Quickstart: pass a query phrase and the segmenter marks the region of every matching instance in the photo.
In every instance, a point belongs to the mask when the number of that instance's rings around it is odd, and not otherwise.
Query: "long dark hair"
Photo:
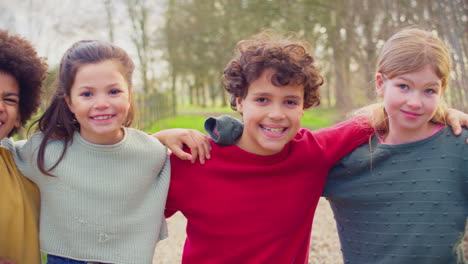
[[[64,157],[69,143],[71,143],[75,131],[80,131],[80,125],[77,121],[74,114],[70,110],[65,100],[65,96],[70,96],[72,86],[76,76],[77,71],[82,65],[94,64],[109,60],[113,60],[121,64],[122,74],[128,85],[131,99],[132,76],[134,69],[134,64],[129,56],[123,49],[108,42],[87,40],[83,40],[73,44],[65,53],[61,59],[58,77],[55,81],[56,91],[49,106],[40,118],[36,122],[38,126],[37,130],[43,133],[43,138],[38,151],[38,155],[37,159],[39,170],[46,175],[53,176],[50,171],[56,167]],[[56,163],[50,168],[46,169],[44,166],[44,159],[45,151],[48,141],[54,139],[62,140],[64,144],[62,153]],[[134,114],[134,105],[131,101],[131,105],[127,117],[123,124],[125,126],[130,126],[133,120]]]

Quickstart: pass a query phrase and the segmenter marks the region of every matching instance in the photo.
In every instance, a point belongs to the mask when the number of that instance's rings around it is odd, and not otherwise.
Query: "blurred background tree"
[[[72,42],[86,38],[110,40],[127,49],[139,67],[135,82],[142,114],[142,127],[151,120],[174,115],[190,106],[202,107],[228,106],[228,99],[219,80],[225,66],[233,54],[233,49],[238,41],[266,29],[271,29],[280,33],[294,33],[311,44],[315,58],[321,69],[326,81],[322,89],[322,107],[336,108],[340,115],[374,100],[373,78],[378,54],[385,40],[397,30],[406,26],[415,25],[436,32],[449,47],[453,66],[451,84],[446,96],[449,105],[468,112],[468,1],[464,0],[232,0],[88,0],[77,2],[70,0],[26,0],[10,3],[0,3],[0,27],[18,32],[34,42],[49,60],[52,69],[56,68],[58,59]],[[23,20],[14,17],[19,12],[25,16]]]

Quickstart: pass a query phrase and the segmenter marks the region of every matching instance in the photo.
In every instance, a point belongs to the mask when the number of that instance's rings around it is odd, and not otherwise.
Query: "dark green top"
[[[462,136],[456,137],[449,128],[445,127],[433,136],[416,142],[394,145],[380,144],[375,136],[370,144],[364,144],[341,160],[330,172],[323,194],[329,201],[335,216],[345,263],[412,263],[456,263],[456,257],[452,249],[463,231],[468,214],[468,147],[465,143],[468,131],[464,130]]]

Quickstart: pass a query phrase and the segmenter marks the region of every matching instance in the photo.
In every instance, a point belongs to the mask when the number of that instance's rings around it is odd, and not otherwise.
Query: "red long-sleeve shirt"
[[[211,160],[207,161],[205,165],[191,163],[171,156],[172,176],[166,210],[166,218],[180,210],[187,219],[187,238],[185,242],[182,263],[307,263],[312,223],[316,207],[323,188],[328,171],[333,164],[355,148],[368,140],[368,135],[372,132],[351,121],[347,121],[333,127],[313,132],[302,128],[291,142],[287,144],[281,152],[270,156],[260,156],[245,151],[234,145],[223,147],[212,142]]]

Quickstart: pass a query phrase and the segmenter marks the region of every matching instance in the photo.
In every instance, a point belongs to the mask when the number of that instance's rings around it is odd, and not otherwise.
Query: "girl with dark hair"
[[[166,149],[157,139],[143,132],[129,127],[133,119],[132,86],[133,62],[124,50],[110,43],[99,41],[79,41],[66,51],[61,61],[56,91],[50,106],[37,122],[40,133],[34,135],[27,140],[8,144],[14,153],[16,162],[23,174],[36,183],[41,191],[42,203],[40,218],[40,231],[41,250],[48,254],[48,263],[151,263],[156,243],[168,235],[163,213],[169,184],[170,167]]]

